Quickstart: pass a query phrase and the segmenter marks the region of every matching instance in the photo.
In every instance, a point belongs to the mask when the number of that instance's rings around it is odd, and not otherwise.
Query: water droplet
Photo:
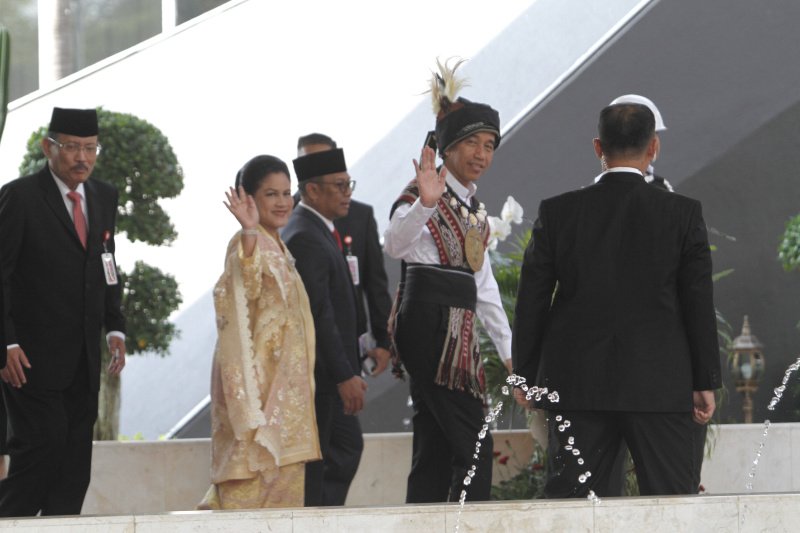
[[[567,429],[568,428],[571,426],[571,421],[567,420],[564,420],[564,425]]]
[[[585,483],[587,480],[586,476],[582,474],[581,474],[578,479],[581,484]]]
[[[577,461],[577,462],[579,465],[583,465],[584,464],[584,460],[583,458],[579,458]]]
[[[570,445],[565,445],[564,449],[568,451],[572,450],[573,447]]]
[[[568,443],[570,444],[574,444],[574,440],[575,440],[573,436],[570,436],[568,439]]]
[[[587,478],[591,477],[592,473],[589,471],[588,470],[585,474],[585,475]]]
[[[566,427],[562,424],[558,426],[558,431],[560,432],[564,432],[566,428],[564,428]]]
[[[411,396],[408,396],[407,401],[407,405],[408,407],[412,407],[413,405],[413,401]]]
[[[475,476],[475,472],[471,470],[471,471],[468,472],[468,476],[471,478]]]
[[[404,418],[402,422],[405,427],[406,425],[406,427],[411,425],[411,419],[409,418]]]
[[[576,448],[572,450],[573,455],[576,456],[580,455],[580,450]]]
[[[560,415],[557,415],[555,419],[556,421],[560,421],[564,418]]]
[[[479,433],[478,435],[480,440],[484,439],[487,433],[485,429],[484,431],[483,428]]]
[[[468,476],[467,475],[464,479],[463,484],[467,486],[471,484],[472,478]]]

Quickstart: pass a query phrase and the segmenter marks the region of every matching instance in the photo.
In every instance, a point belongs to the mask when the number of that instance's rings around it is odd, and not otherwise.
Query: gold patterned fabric
[[[199,508],[226,509],[303,506],[304,462],[321,459],[314,407],[314,326],[307,295],[290,253],[281,240],[270,235],[262,229],[258,236],[256,249],[250,258],[243,256],[239,234],[235,235],[228,247],[224,272],[214,289],[218,336],[212,370],[211,397],[212,443],[211,488]]]

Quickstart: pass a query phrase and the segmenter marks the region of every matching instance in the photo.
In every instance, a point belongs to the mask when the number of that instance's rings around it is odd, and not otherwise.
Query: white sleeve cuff
[[[106,341],[108,342],[109,341],[111,337],[117,337],[121,339],[123,341],[125,341],[126,337],[127,336],[123,333],[118,331],[109,331],[106,336]]]

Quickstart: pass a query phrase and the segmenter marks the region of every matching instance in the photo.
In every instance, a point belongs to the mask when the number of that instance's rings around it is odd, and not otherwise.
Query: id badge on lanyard
[[[354,285],[357,286],[360,284],[358,261],[358,257],[352,254],[351,246],[352,244],[352,238],[350,235],[346,235],[343,240],[345,248],[346,254],[345,258],[347,262],[351,275],[352,280]]]
[[[107,229],[104,234],[103,247],[104,251],[101,255],[101,260],[107,285],[118,285],[118,280],[117,271],[113,254],[108,252],[107,243],[110,238],[110,233]]]

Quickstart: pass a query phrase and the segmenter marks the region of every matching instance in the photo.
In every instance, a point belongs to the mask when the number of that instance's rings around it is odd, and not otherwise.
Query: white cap
[[[667,128],[664,123],[661,115],[658,109],[652,101],[646,97],[634,94],[627,94],[619,97],[613,100],[609,105],[622,104],[639,104],[644,105],[650,109],[655,118],[655,131],[657,132],[666,130]]]

